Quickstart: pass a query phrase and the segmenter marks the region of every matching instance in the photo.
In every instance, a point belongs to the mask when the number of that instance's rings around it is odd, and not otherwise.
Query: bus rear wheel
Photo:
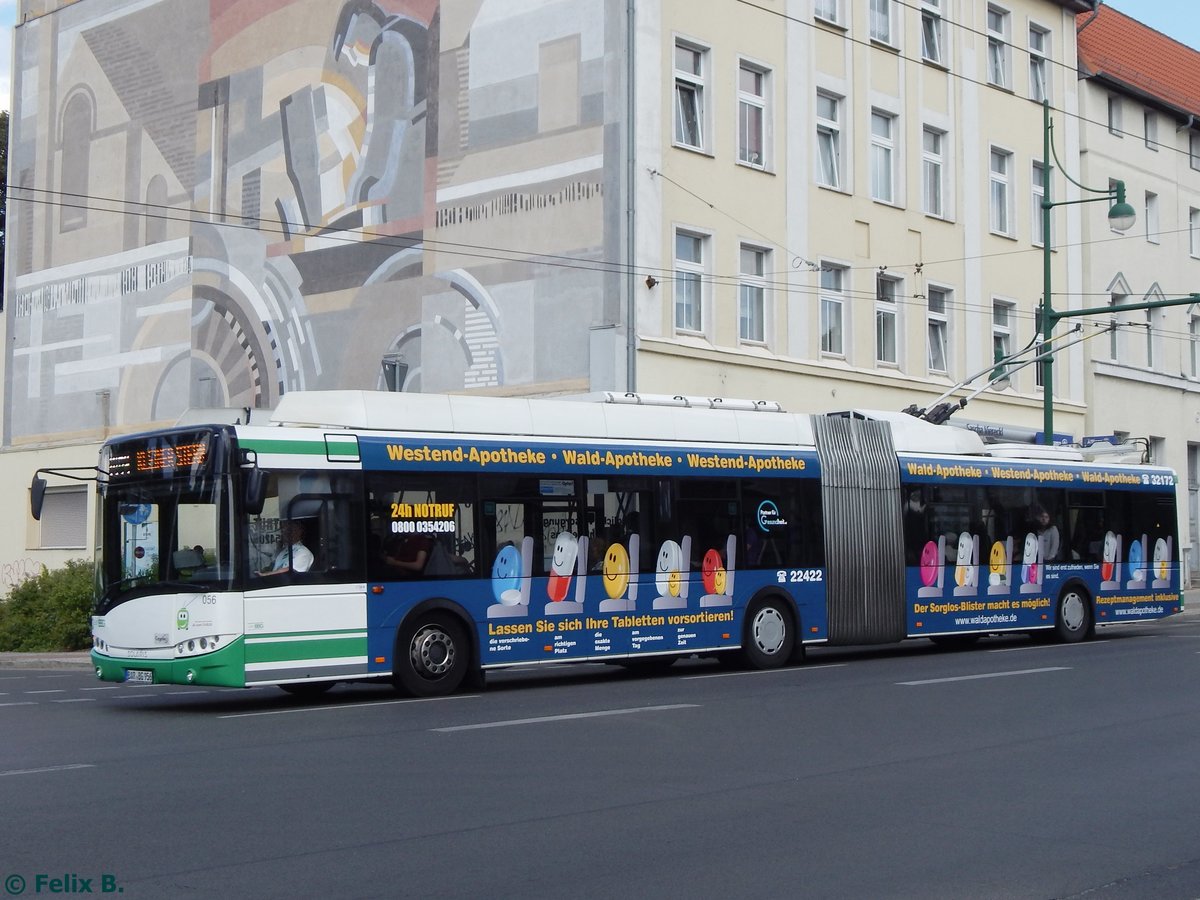
[[[753,602],[747,609],[743,633],[742,658],[747,665],[755,669],[769,669],[783,666],[791,659],[795,643],[795,629],[790,612],[782,602],[776,599],[770,598]]]
[[[444,613],[424,616],[403,628],[398,639],[395,661],[395,683],[398,689],[412,696],[423,697],[448,695],[458,689],[463,682],[471,662],[465,630],[453,617]]]
[[[1071,587],[1061,592],[1057,605],[1054,630],[1056,638],[1063,643],[1075,643],[1084,640],[1092,629],[1092,603],[1086,593],[1080,587]]]

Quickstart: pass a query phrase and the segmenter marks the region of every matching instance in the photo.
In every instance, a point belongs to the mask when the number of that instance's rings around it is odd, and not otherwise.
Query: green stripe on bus
[[[326,456],[326,445],[324,441],[298,441],[271,439],[250,439],[241,441],[241,447],[263,453],[312,455]]]
[[[367,652],[367,641],[365,636],[360,638],[344,638],[320,640],[306,640],[284,641],[246,645],[246,664],[256,663],[351,657],[365,657]]]

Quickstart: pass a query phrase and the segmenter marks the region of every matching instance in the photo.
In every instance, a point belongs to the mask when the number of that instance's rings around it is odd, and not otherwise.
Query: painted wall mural
[[[17,29],[7,267],[6,444],[175,419],[189,407],[269,407],[285,391],[308,388],[387,388],[390,378],[406,390],[506,389],[532,391],[609,389],[589,382],[589,331],[616,322],[615,279],[597,270],[620,256],[618,121],[606,121],[604,86],[615,78],[611,0],[92,0],[25,23]]]

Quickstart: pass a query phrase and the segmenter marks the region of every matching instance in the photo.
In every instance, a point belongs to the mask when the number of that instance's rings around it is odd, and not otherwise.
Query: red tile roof
[[[1101,5],[1095,19],[1087,12],[1076,17],[1079,65],[1084,76],[1100,76],[1154,98],[1185,113],[1200,114],[1200,53],[1109,6]]]

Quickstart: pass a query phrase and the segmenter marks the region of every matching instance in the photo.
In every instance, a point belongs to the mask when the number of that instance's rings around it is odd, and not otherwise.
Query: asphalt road
[[[1095,641],[1065,648],[1015,637],[986,639],[969,652],[941,652],[924,641],[882,648],[814,650],[806,666],[770,673],[729,672],[709,662],[688,661],[655,678],[592,665],[494,674],[485,693],[425,701],[400,701],[386,688],[340,686],[318,701],[299,701],[278,691],[101,685],[81,671],[0,669],[0,879],[11,896],[85,891],[142,897],[569,897],[658,896],[865,897],[1194,898],[1200,896],[1200,706],[1195,697],[1200,656],[1200,615],[1108,630]]]

